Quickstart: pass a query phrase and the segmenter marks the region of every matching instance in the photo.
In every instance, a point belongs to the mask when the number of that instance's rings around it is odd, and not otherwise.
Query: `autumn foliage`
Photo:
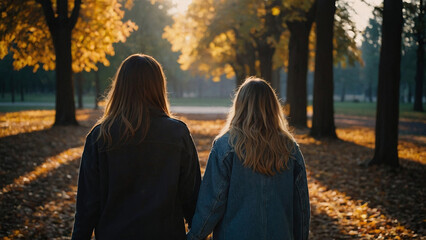
[[[124,16],[123,4],[130,9],[132,1],[110,0],[105,1],[93,0],[88,0],[81,3],[80,14],[72,34],[72,68],[74,72],[97,70],[96,63],[100,62],[106,66],[110,65],[106,55],[115,55],[113,43],[120,42],[125,42],[130,33],[138,28],[136,24],[129,20],[124,22],[122,20]],[[55,54],[52,42],[52,37],[45,19],[41,4],[35,0],[25,1],[27,0],[8,1],[0,2],[1,15],[0,28],[0,59],[4,58],[8,53],[13,53],[14,67],[17,70],[21,69],[26,66],[34,66],[34,73],[40,66],[45,70],[55,70]],[[73,9],[74,5],[74,1],[68,1],[68,9]],[[56,6],[56,0],[53,3],[54,10]]]

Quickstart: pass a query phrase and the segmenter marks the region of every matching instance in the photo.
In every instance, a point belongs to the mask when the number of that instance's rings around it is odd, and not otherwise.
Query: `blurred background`
[[[311,206],[310,239],[426,239],[426,175],[425,48],[426,29],[425,0],[83,0],[1,0],[0,5],[0,239],[70,239],[73,224],[78,173],[85,137],[103,113],[104,97],[121,62],[132,53],[150,54],[161,63],[165,71],[172,113],[188,125],[197,147],[202,174],[205,168],[212,141],[223,126],[235,89],[249,76],[261,77],[270,83],[280,98],[292,131],[305,157]]]
[[[95,38],[82,40],[76,39],[76,35],[87,38],[82,30],[74,33],[72,42],[76,45],[90,43],[96,49],[73,49],[73,61],[80,61],[79,56],[104,52],[102,58],[81,59],[81,70],[73,66],[75,100],[77,108],[94,107],[95,97],[103,94],[109,85],[121,61],[132,53],[142,53],[154,56],[164,67],[168,81],[168,91],[173,105],[195,105],[210,104],[222,106],[230,106],[230,98],[239,78],[252,75],[260,75],[260,57],[256,49],[255,37],[249,35],[250,31],[262,31],[260,19],[262,9],[252,1],[192,1],[187,0],[165,1],[135,0],[133,1],[113,1],[108,4],[116,4],[116,10],[123,23],[133,22],[128,35],[109,40],[112,44],[102,46]],[[383,3],[379,0],[352,1],[347,0],[337,0],[336,5],[336,12],[334,24],[333,55],[334,95],[336,112],[345,111],[345,106],[355,106],[368,111],[375,111],[377,92]],[[43,56],[51,58],[37,63],[37,55],[54,55],[54,51],[46,52],[37,52],[37,48],[50,44],[51,38],[47,36],[34,40],[33,45],[43,45],[31,48],[18,42],[28,39],[29,32],[25,33],[19,32],[19,41],[12,46],[3,44],[2,48],[10,47],[12,51],[3,50],[3,55],[0,64],[0,102],[17,104],[1,104],[0,109],[4,112],[32,108],[54,108],[55,96],[55,72],[51,66],[54,56]],[[416,30],[419,12],[419,1],[404,1],[403,6],[404,23],[401,50],[401,60],[400,101],[403,112],[409,111],[414,103],[416,88],[415,80],[418,43]],[[272,65],[274,81],[279,82],[276,89],[283,101],[287,99],[287,87],[289,56],[289,45],[291,28],[286,25],[300,18],[305,18],[311,1],[283,1],[296,6],[287,7],[281,27],[272,34],[256,33],[260,36],[274,38],[273,43],[274,50]],[[309,52],[307,80],[307,91],[308,105],[312,104],[315,49],[315,21],[309,35]],[[75,28],[84,28],[85,25],[103,24],[92,17],[88,19],[80,19]],[[248,59],[253,56],[252,63],[240,63],[242,58]],[[96,5],[82,8],[81,11],[91,11],[89,7],[102,8]],[[40,25],[44,22],[44,16],[37,16]],[[421,91],[421,100],[424,105],[424,87]],[[249,71],[238,68],[248,68],[249,64],[255,65]],[[112,27],[103,31],[118,31]],[[25,15],[21,11],[15,18]],[[25,9],[26,15],[30,14],[31,10]],[[127,26],[116,25],[119,29]],[[78,24],[85,20],[88,24]],[[42,14],[40,5],[38,15]],[[90,32],[95,27],[89,26]],[[112,52],[105,48],[113,48]]]

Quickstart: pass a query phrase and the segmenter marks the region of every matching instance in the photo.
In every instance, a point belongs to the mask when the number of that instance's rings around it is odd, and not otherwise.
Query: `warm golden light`
[[[62,152],[57,155],[47,158],[44,163],[38,166],[32,171],[23,175],[16,179],[15,179],[13,183],[6,185],[1,191],[1,195],[17,189],[23,186],[23,185],[27,185],[40,177],[47,175],[48,173],[64,164],[77,159],[80,158],[83,151],[83,146],[79,146],[81,147],[71,148],[66,150]]]
[[[174,6],[171,10],[171,14],[181,14],[185,13],[189,5],[192,1],[193,0],[174,0],[172,1],[174,5]]]

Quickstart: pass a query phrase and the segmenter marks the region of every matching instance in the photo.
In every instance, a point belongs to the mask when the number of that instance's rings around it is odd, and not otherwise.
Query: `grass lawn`
[[[43,106],[43,103],[53,104],[55,101],[55,94],[26,94],[24,103],[40,103],[40,106],[31,106],[21,105],[20,96],[18,95],[15,96],[15,102],[20,104],[13,106],[0,106],[0,112],[10,112],[34,109],[54,109],[52,105],[47,106]],[[375,117],[376,107],[376,103],[362,102],[357,103],[353,102],[334,102],[335,114],[351,115],[358,116]],[[170,98],[170,104],[173,106],[219,106],[226,107],[231,106],[232,103],[230,98]],[[426,112],[414,112],[412,109],[414,105],[407,103],[400,103],[400,118],[416,119],[421,120],[426,120]],[[93,107],[94,101],[94,95],[83,95],[83,105],[87,108]],[[10,103],[11,99],[10,95],[6,94],[4,98],[0,98],[0,103]],[[311,105],[307,109],[311,111]]]
[[[335,110],[335,114],[339,114],[350,115],[360,116],[375,117],[376,111],[376,103],[362,102],[357,103],[351,102],[335,102],[334,105]],[[413,119],[426,120],[426,112],[417,112],[413,111],[413,104],[407,103],[400,103],[400,118],[406,118]],[[425,108],[426,110],[426,105]]]
[[[35,94],[34,93],[30,94],[25,94],[24,96],[24,100],[23,102],[28,102],[28,103],[32,102],[43,103],[54,103],[55,101],[55,95],[51,93],[45,94],[39,93]],[[83,104],[93,104],[94,100],[94,95],[92,94],[86,94],[84,95],[83,96]],[[10,103],[11,101],[11,95],[6,93],[4,98],[0,98],[0,103]],[[22,103],[21,99],[19,94],[15,94],[15,102],[18,103]],[[74,100],[77,101],[77,95]]]

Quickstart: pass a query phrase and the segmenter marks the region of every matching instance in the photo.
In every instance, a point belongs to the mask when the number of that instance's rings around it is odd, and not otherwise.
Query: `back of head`
[[[107,98],[106,108],[103,117],[99,120],[100,128],[100,136],[110,148],[113,143],[111,132],[112,125],[116,123],[119,127],[119,139],[122,143],[133,137],[138,130],[142,132],[141,140],[144,138],[149,127],[150,113],[152,109],[156,109],[170,115],[166,89],[166,80],[161,66],[153,57],[142,54],[133,54],[123,61],[117,71]]]
[[[261,79],[252,77],[247,79],[239,88],[236,94],[230,114],[229,113],[227,124],[222,133],[230,132],[230,142],[233,146],[237,155],[242,160],[243,165],[263,174],[272,175],[285,169],[294,141],[293,137],[289,131],[280,103],[274,91],[268,83]]]

